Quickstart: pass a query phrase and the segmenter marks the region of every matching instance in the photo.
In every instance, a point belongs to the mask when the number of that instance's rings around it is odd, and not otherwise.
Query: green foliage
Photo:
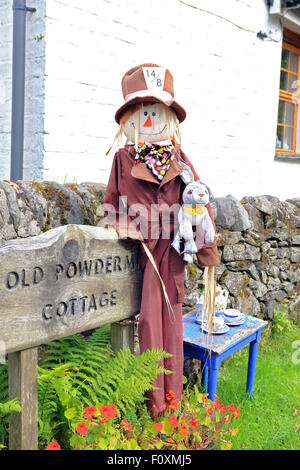
[[[224,402],[228,400],[235,402],[241,409],[239,433],[232,438],[233,450],[298,450],[300,446],[300,415],[299,411],[300,391],[300,365],[293,360],[294,348],[300,337],[300,325],[292,324],[291,330],[282,334],[269,336],[264,327],[258,353],[253,396],[249,401],[245,392],[245,383],[248,360],[248,348],[244,348],[239,355],[235,354],[221,364],[218,376],[218,393]]]
[[[38,378],[39,386],[39,425],[40,447],[44,448],[46,442],[56,439],[67,449],[70,436],[71,422],[82,416],[83,408],[93,403],[109,404],[114,402],[118,408],[119,417],[124,416],[136,409],[137,405],[143,403],[145,399],[144,395],[146,391],[154,387],[152,383],[159,373],[171,373],[160,365],[165,357],[170,357],[170,354],[158,349],[146,351],[137,357],[127,348],[114,353],[110,344],[109,328],[104,327],[95,331],[87,338],[77,335],[49,343],[44,351]]]
[[[287,318],[287,314],[284,308],[280,309],[282,310],[278,310],[274,309],[273,313],[272,326],[272,335],[275,335],[284,334],[291,330],[292,326],[291,321]]]
[[[18,399],[14,399],[1,403],[0,401],[0,450],[2,447],[2,449],[6,447],[7,442],[8,428],[8,417],[11,413],[16,412],[20,412],[21,408]]]
[[[136,412],[137,407],[143,405],[146,391],[154,388],[153,382],[160,373],[172,373],[161,365],[164,359],[171,355],[159,349],[147,350],[137,357],[127,348],[114,353],[110,344],[110,330],[108,325],[102,328],[95,330],[88,337],[78,334],[51,342],[41,348],[41,357],[38,369],[38,395],[39,411],[38,415],[39,431],[39,448],[44,449],[51,440],[58,440],[64,449],[68,449],[72,430],[72,423],[76,422],[83,414],[84,408],[92,403],[105,405],[114,403],[118,410],[118,419]],[[7,398],[8,381],[6,364],[0,368],[0,402]],[[0,422],[0,430],[1,442],[7,437],[7,427]]]

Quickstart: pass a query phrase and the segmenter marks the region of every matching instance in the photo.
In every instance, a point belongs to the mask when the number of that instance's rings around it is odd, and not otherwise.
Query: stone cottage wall
[[[216,223],[220,262],[218,266],[218,284],[227,288],[230,294],[229,305],[240,309],[247,313],[272,318],[274,308],[279,308],[284,305],[290,312],[299,310],[300,302],[300,198],[286,201],[282,201],[272,196],[245,197],[240,201],[231,196],[217,198],[212,202]],[[82,224],[99,225],[104,217],[103,205],[105,190],[105,185],[95,183],[69,184],[64,185],[50,182],[41,183],[26,181],[1,181],[0,186],[0,243],[11,238],[34,236],[55,227],[66,224]],[[203,286],[203,269],[195,264],[186,268],[186,292],[183,309],[189,310],[195,307],[196,295]]]

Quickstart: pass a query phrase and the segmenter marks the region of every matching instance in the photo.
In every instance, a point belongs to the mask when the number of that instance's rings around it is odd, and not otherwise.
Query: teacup
[[[231,322],[233,322],[239,319],[241,312],[239,310],[235,309],[225,309],[224,314],[226,321]]]
[[[213,323],[213,329],[217,331],[223,330],[225,322],[224,321],[224,317],[222,316],[218,316],[214,318]]]

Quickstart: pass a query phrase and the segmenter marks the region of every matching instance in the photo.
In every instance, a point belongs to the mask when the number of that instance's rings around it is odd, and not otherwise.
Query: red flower
[[[124,427],[126,430],[131,431],[132,431],[132,425],[130,425],[130,423],[125,419],[124,418],[121,422],[121,423]]]
[[[186,425],[182,425],[179,429],[180,433],[184,436],[188,435],[187,434],[188,428]]]
[[[208,407],[207,414],[212,415],[214,414],[214,411],[212,407],[210,407],[209,409]]]
[[[227,407],[223,404],[220,405],[218,409],[221,414],[222,414],[226,413],[227,409]]]
[[[169,391],[166,395],[166,399],[169,401],[173,400],[175,397],[175,392],[173,390],[169,390]]]
[[[239,420],[240,414],[240,408],[238,407],[234,412],[236,419]]]
[[[102,425],[103,424],[105,423],[105,419],[101,417],[99,417],[99,421]]]
[[[207,402],[207,396],[203,396],[202,398],[203,402]]]
[[[48,444],[47,449],[48,450],[60,450],[61,448],[61,447],[56,441],[52,441]]]
[[[227,407],[230,411],[234,412],[235,410],[235,408],[234,403],[233,405],[232,403],[227,406]]]
[[[76,430],[81,436],[87,434],[88,430],[86,423],[82,422],[78,424]]]
[[[156,423],[155,422],[154,426],[158,432],[162,432],[161,431],[163,427],[163,424],[160,422]]]
[[[95,414],[97,410],[95,406],[90,406],[92,407],[86,407],[85,409],[84,418],[90,421],[94,418],[95,418]]]
[[[109,404],[111,405],[107,405],[101,406],[100,411],[102,415],[105,419],[109,420],[115,417],[116,415],[116,409],[114,404]]]
[[[169,416],[169,421],[171,424],[172,429],[173,429],[178,426],[178,424],[177,417],[173,414],[171,414],[170,418]]]
[[[170,409],[177,410],[180,408],[180,402],[179,404],[177,400],[173,400],[169,406]]]
[[[191,420],[190,423],[191,426],[196,429],[198,428],[198,421],[196,420]]]

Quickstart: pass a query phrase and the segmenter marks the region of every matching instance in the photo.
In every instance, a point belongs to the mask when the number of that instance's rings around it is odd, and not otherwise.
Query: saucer
[[[236,318],[231,321],[229,320],[224,317],[225,324],[231,326],[238,326],[244,323],[245,321],[245,315],[242,313],[241,313],[238,318]]]
[[[224,326],[220,329],[216,330],[212,330],[211,333],[212,334],[223,334],[229,331],[229,326],[228,326],[224,324]],[[203,325],[203,330],[205,333],[209,333],[208,332],[207,324],[205,322]]]

